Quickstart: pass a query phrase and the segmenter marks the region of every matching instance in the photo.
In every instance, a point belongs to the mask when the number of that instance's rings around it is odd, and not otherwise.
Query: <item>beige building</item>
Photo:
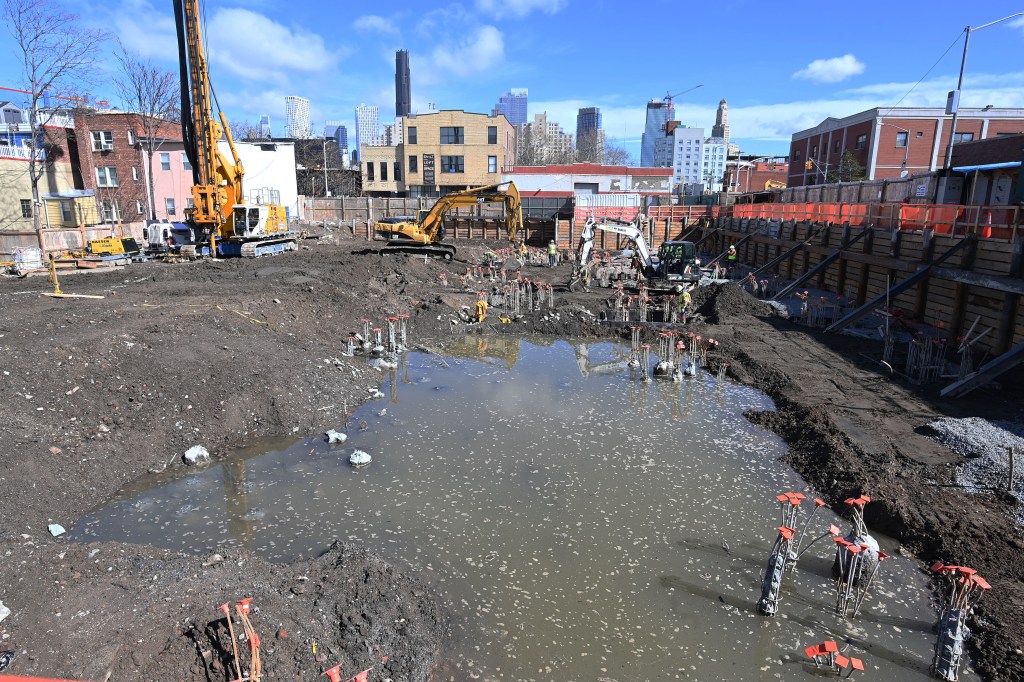
[[[402,117],[403,142],[397,146],[385,147],[361,145],[360,152],[363,190],[368,193],[412,196],[436,196],[471,187],[500,183],[502,172],[511,167],[515,160],[516,130],[503,114],[493,115],[470,113],[459,110],[444,110],[436,112]]]
[[[29,160],[30,148],[11,145],[0,145],[0,217],[0,230],[24,231],[33,229],[32,208],[32,192],[29,171]],[[71,164],[67,162],[67,154],[61,150],[57,150],[57,160],[48,164],[44,161],[39,162],[45,164],[44,171],[38,185],[41,202],[43,195],[73,188],[74,182]],[[41,213],[43,217],[42,224],[46,228],[45,215]]]

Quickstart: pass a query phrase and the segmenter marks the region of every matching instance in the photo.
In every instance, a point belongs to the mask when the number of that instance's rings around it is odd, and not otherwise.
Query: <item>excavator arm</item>
[[[652,264],[650,251],[640,226],[641,215],[639,212],[636,218],[630,223],[608,219],[599,222],[592,216],[588,217],[580,236],[580,240],[577,250],[577,267],[581,269],[588,266],[593,254],[593,243],[597,230],[607,231],[622,235],[633,241],[636,245],[638,254],[645,268],[650,268]]]
[[[416,221],[401,220],[395,221],[383,220],[377,223],[375,230],[378,237],[388,240],[388,247],[426,251],[438,251],[450,259],[456,250],[449,244],[444,244],[445,230],[444,220],[447,213],[457,208],[485,203],[499,203],[504,205],[507,237],[513,243],[523,226],[521,196],[514,183],[510,181],[450,193],[440,198],[428,211],[421,211]]]

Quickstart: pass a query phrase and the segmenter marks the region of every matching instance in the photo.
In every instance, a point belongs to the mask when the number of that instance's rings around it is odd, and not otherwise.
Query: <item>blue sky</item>
[[[276,135],[283,131],[285,95],[310,98],[314,133],[329,119],[340,119],[353,129],[354,108],[361,103],[378,105],[384,122],[394,113],[394,50],[410,50],[414,110],[425,111],[428,105],[488,113],[501,94],[514,87],[529,88],[531,115],[543,111],[572,133],[578,107],[600,106],[607,136],[638,156],[646,101],[701,84],[701,88],[676,98],[678,120],[710,131],[719,99],[728,99],[732,137],[747,154],[785,154],[791,133],[815,125],[828,116],[843,116],[876,106],[943,106],[947,90],[954,89],[961,56],[963,30],[1024,10],[1024,0],[995,0],[966,4],[943,0],[824,2],[719,0],[711,3],[649,2],[629,3],[613,0],[482,0],[370,3],[257,0],[204,0],[213,84],[229,119],[258,120],[260,113],[270,114]],[[972,34],[963,97],[965,105],[1024,106],[1024,21],[1017,19]],[[90,25],[106,27],[130,49],[175,72],[177,57],[170,0],[82,0],[68,7]],[[10,35],[0,33],[0,85],[19,87],[22,83]],[[116,100],[113,88],[104,82],[102,70],[115,67],[99,58],[99,76],[91,89],[98,99]]]

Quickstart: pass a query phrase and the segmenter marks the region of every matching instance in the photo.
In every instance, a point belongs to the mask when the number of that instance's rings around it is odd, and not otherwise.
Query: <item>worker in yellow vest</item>
[[[733,272],[737,262],[737,251],[734,244],[730,244],[727,254],[727,263],[728,275],[730,279],[733,277]]]
[[[555,267],[557,252],[557,247],[556,243],[553,239],[549,241],[548,245],[549,267],[553,268]]]
[[[475,305],[475,318],[477,323],[482,323],[486,317],[488,306],[486,299],[480,298]]]

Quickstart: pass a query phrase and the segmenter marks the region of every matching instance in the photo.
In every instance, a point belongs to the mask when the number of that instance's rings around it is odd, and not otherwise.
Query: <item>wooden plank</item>
[[[985,384],[1007,371],[1024,362],[1024,344],[1020,344],[988,362],[977,371],[943,389],[939,395],[945,397],[960,397]]]
[[[871,239],[872,230],[866,230],[848,243],[845,247],[835,251],[830,255],[821,260],[821,262],[815,268],[823,268],[838,258],[844,253],[844,249],[854,244],[866,235]],[[773,297],[772,300],[780,300],[789,294],[817,272],[813,269],[810,269]],[[804,250],[805,257],[807,253],[807,247]]]
[[[963,240],[946,251],[936,259],[899,283],[892,286],[888,291],[881,294],[867,302],[826,328],[825,332],[838,332],[871,312],[889,296],[890,297],[906,290],[927,278],[931,269],[935,266],[944,262],[966,246],[967,240]],[[923,312],[916,317],[923,317]]]

